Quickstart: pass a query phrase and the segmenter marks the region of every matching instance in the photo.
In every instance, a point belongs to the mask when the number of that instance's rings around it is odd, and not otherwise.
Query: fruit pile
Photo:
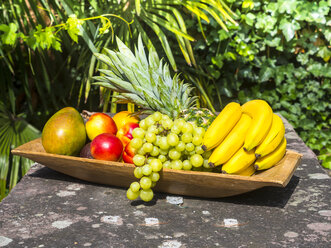
[[[42,144],[46,152],[63,155],[78,156],[87,158],[111,161],[119,161],[123,158],[123,162],[132,163],[132,159],[134,155],[133,151],[128,144],[132,138],[132,131],[139,126],[139,118],[131,115],[128,111],[118,112],[113,118],[104,113],[94,113],[87,117],[86,124],[77,110],[71,107],[66,107],[57,112],[48,120],[43,129],[42,134]]]
[[[135,164],[134,176],[140,181],[133,182],[127,191],[127,197],[132,200],[139,197],[145,201],[150,201],[153,197],[152,189],[160,178],[162,169],[191,170],[243,175],[250,176],[257,170],[266,170],[281,160],[285,153],[286,149],[285,129],[282,120],[272,110],[268,103],[262,100],[253,100],[246,103],[241,106],[234,102],[229,103],[217,117],[210,110],[203,108],[198,108],[196,102],[198,96],[190,96],[193,88],[179,79],[178,74],[171,78],[169,67],[160,60],[155,50],[151,48],[147,57],[140,36],[134,55],[124,43],[117,39],[118,51],[114,51],[104,48],[105,54],[95,54],[98,60],[106,65],[100,71],[102,75],[94,77],[96,84],[120,93],[116,98],[119,103],[134,103],[139,109],[139,114],[149,115],[138,123],[137,118],[131,123],[133,117],[122,113],[115,115],[113,119],[104,113],[97,113],[91,116],[84,126],[84,120],[74,108],[66,108],[56,113],[45,125],[42,136],[42,144],[47,152],[68,155],[75,155],[80,152],[82,156],[90,158],[117,161],[122,157],[124,162]],[[86,133],[91,141],[86,144]]]
[[[168,169],[205,171],[250,176],[257,170],[264,170],[270,168],[282,159],[286,150],[285,127],[279,116],[275,114],[267,103],[262,100],[252,100],[241,106],[234,102],[229,103],[209,126],[206,132],[204,128],[187,122],[182,118],[172,120],[169,116],[156,112],[140,122],[140,127],[132,131],[133,138],[130,143],[135,150],[133,161],[136,167],[133,173],[140,182],[133,182],[127,192],[128,199],[133,200],[139,197],[145,201],[150,201],[153,197],[153,188],[160,177],[160,171],[164,168]]]
[[[132,183],[127,191],[127,198],[133,200],[139,197],[144,201],[149,201],[153,199],[153,188],[160,179],[160,172],[165,169],[202,171],[250,176],[257,170],[264,170],[273,166],[282,159],[286,150],[285,127],[280,117],[274,113],[268,103],[262,100],[253,100],[241,105],[234,102],[228,103],[210,125],[206,126],[194,121],[187,120],[183,117],[174,118],[156,111],[140,121],[136,118],[123,111],[117,114],[113,118],[103,113],[93,113],[85,123],[77,110],[69,107],[59,111],[51,117],[44,127],[42,135],[42,144],[47,152],[68,155],[77,155],[79,152],[81,157],[112,161],[121,161],[135,164],[134,175],[138,180]],[[90,141],[85,141],[87,136]]]

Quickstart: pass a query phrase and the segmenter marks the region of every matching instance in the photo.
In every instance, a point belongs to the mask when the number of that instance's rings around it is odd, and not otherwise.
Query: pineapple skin
[[[206,108],[200,108],[195,107],[188,109],[184,110],[181,114],[181,116],[184,120],[197,126],[202,127],[205,129],[207,129],[211,124],[216,117],[216,116],[213,112]]]

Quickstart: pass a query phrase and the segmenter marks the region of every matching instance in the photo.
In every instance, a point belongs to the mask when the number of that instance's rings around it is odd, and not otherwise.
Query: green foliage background
[[[240,0],[226,0],[228,7],[218,0],[117,1],[105,0],[71,1],[67,0],[12,0],[0,3],[0,70],[2,77],[0,81],[1,90],[0,95],[0,146],[0,198],[4,197],[4,187],[11,189],[30,166],[30,162],[9,156],[9,149],[39,136],[41,128],[52,113],[65,106],[76,106],[79,110],[86,109],[97,111],[116,111],[116,105],[108,103],[113,92],[91,86],[91,79],[98,65],[91,52],[100,51],[103,47],[114,48],[112,32],[132,48],[141,32],[146,47],[154,46],[161,57],[165,57],[174,70],[179,71],[186,82],[192,83],[197,89],[195,93],[200,96],[200,104],[219,111],[228,101],[237,101],[243,103],[251,99],[258,98],[267,100],[275,112],[281,113],[294,127],[306,144],[317,153],[324,167],[331,168],[331,135],[330,130],[331,96],[330,43],[331,37],[330,0],[313,1],[303,0],[272,0],[268,1]],[[111,24],[101,15],[106,15],[111,20]],[[124,20],[131,21],[130,28]],[[11,178],[8,186],[7,176]]]
[[[228,0],[233,3],[230,7],[240,17],[238,26],[232,25],[228,27],[230,31],[226,32],[217,28],[215,23],[208,26],[204,26],[207,42],[201,39],[194,45],[194,50],[204,74],[205,87],[217,110],[229,100],[236,100],[242,103],[255,98],[261,98],[267,100],[275,112],[281,113],[293,126],[305,143],[318,155],[324,167],[331,169],[331,100],[331,73],[330,60],[331,22],[330,1],[279,0],[275,1],[256,1],[250,0],[240,1]],[[196,32],[198,25],[194,20],[189,20],[189,31]],[[189,70],[185,72],[193,72]]]

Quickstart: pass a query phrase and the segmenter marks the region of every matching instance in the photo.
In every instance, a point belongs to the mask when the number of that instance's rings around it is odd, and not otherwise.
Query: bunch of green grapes
[[[202,148],[202,143],[205,132],[204,128],[195,126],[181,118],[173,120],[170,117],[159,112],[156,112],[139,122],[139,128],[135,128],[132,134],[131,147],[135,149],[136,153],[133,159],[135,166],[134,175],[139,181],[133,182],[127,192],[127,199],[134,200],[139,197],[144,201],[149,201],[153,199],[153,191],[152,189],[160,178],[160,172],[163,168],[179,170],[189,170],[212,171],[208,164],[208,159],[211,153],[210,151],[205,152]]]

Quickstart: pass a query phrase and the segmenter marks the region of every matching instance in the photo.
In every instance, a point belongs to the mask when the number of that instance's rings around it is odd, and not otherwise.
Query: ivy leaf
[[[328,46],[324,46],[322,49],[321,48],[317,54],[319,57],[323,58],[324,61],[327,62],[329,61],[331,56],[331,51],[326,47]]]
[[[330,43],[331,39],[331,30],[327,29],[325,30],[324,31],[324,35],[328,42],[329,41]]]
[[[298,54],[297,59],[297,61],[301,63],[303,65],[307,64],[309,60],[309,54],[307,53],[301,53],[303,54]]]
[[[271,32],[269,33],[272,34],[276,34],[277,30],[276,31],[275,26],[277,22],[277,18],[264,14],[259,13],[257,17],[255,27],[258,29],[263,29],[264,32]],[[273,32],[270,31],[275,31]]]
[[[244,18],[246,22],[249,26],[253,26],[254,21],[256,17],[254,14],[250,13],[246,14],[248,15],[243,15]]]
[[[274,70],[275,69],[273,69],[268,66],[264,66],[264,68],[263,66],[260,72],[260,81],[263,82],[268,81],[272,76],[273,78]]]
[[[268,46],[272,47],[276,47],[279,46],[281,40],[280,37],[278,37],[272,38],[271,36],[267,36],[265,40],[265,42]]]
[[[13,46],[15,43],[17,36],[17,32],[16,34],[17,28],[16,24],[12,23],[8,24],[10,25],[2,24],[0,26],[0,31],[2,31],[5,33],[1,35],[1,39],[4,44]]]
[[[278,9],[279,13],[285,13],[290,14],[294,13],[294,12],[296,9],[297,5],[297,1],[295,0],[281,0],[277,3],[279,4],[279,8]]]
[[[287,41],[289,41],[294,37],[295,33],[295,31],[300,29],[300,24],[296,21],[294,19],[290,22],[289,22],[285,19],[284,19],[280,22],[280,26],[279,27],[282,31]]]
[[[229,38],[229,33],[222,29],[218,31],[219,39],[219,41],[221,41]]]

